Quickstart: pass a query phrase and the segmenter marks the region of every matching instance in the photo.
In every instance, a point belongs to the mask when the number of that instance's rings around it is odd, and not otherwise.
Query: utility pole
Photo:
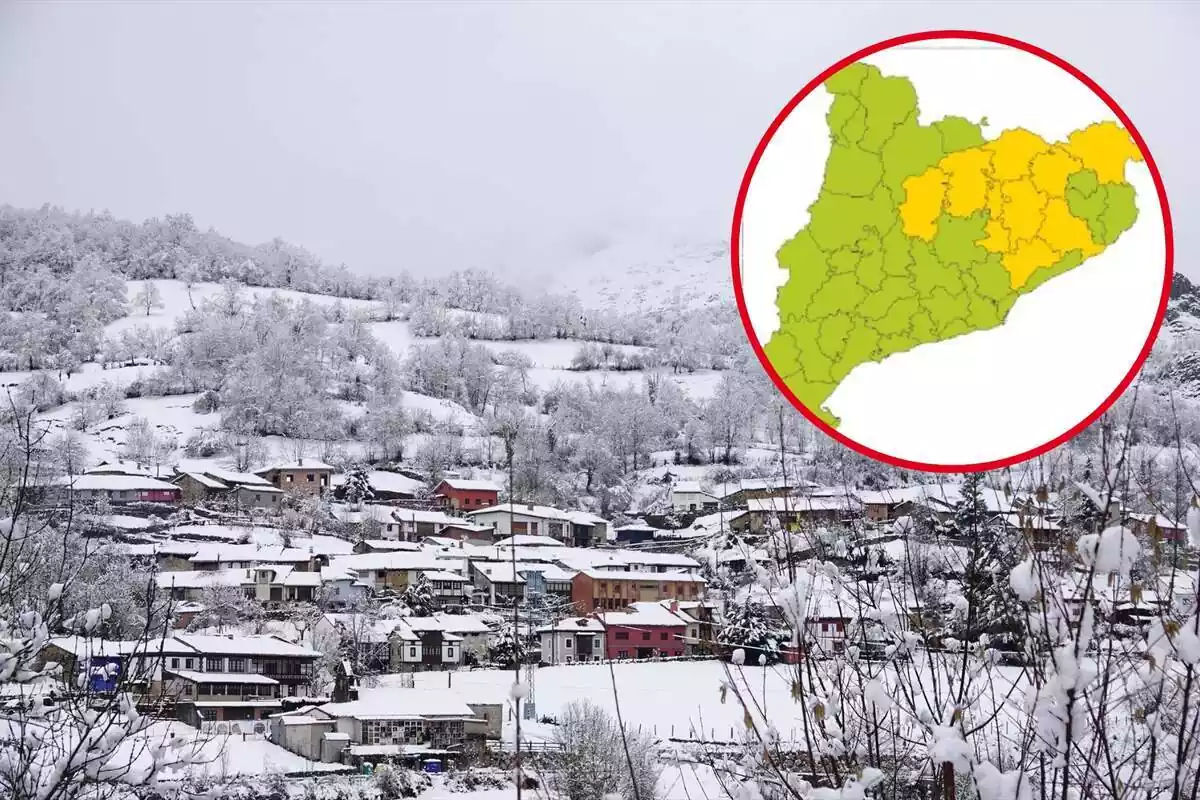
[[[514,689],[513,694],[515,725],[515,740],[516,800],[522,800],[523,776],[521,750],[521,698],[516,687],[520,684],[522,660],[521,656],[520,613],[520,600],[515,588],[512,597],[513,607],[514,647]],[[513,463],[518,427],[514,426],[504,431],[509,501],[509,536],[513,536],[515,516],[515,501],[513,493]],[[513,587],[518,586],[516,570],[517,564],[515,542],[510,548]]]

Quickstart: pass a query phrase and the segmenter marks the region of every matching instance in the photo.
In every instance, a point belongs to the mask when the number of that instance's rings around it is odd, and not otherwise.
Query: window
[[[648,641],[651,639],[651,634],[648,630],[647,632],[643,632],[642,636],[643,640]]]
[[[315,475],[311,473],[307,473],[309,474],[306,474],[306,478],[307,482],[311,482],[310,483],[315,481]]]
[[[232,673],[240,673],[246,671],[246,662],[244,658],[235,658],[231,657],[228,661],[228,671]]]
[[[254,494],[254,499],[256,502],[261,501],[261,495],[259,494]]]
[[[568,649],[572,648],[572,639],[568,637],[565,641],[565,647]]]
[[[179,669],[180,660],[179,658],[171,658],[171,669]]]
[[[205,660],[205,670],[212,672],[220,672],[222,669],[222,659],[219,657],[207,657]]]
[[[628,650],[619,650],[616,656],[620,659],[624,659],[628,658]]]
[[[285,480],[288,484],[293,482],[293,475],[289,474],[285,476]]]
[[[565,657],[565,662],[568,663],[572,663],[573,658],[569,655]]]
[[[626,631],[620,631],[615,633],[615,640],[629,640],[629,633]]]
[[[661,640],[665,641],[669,640],[669,633],[665,631],[661,633]]]
[[[417,649],[414,647],[410,647],[410,658],[416,658],[417,656]]]

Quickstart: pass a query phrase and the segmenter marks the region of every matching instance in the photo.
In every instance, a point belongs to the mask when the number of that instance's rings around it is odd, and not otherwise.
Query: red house
[[[497,504],[500,487],[489,481],[448,478],[443,480],[434,488],[433,495],[436,502],[443,508],[467,511],[489,507]]]
[[[687,627],[687,621],[663,604],[655,602],[634,602],[627,611],[613,611],[596,613],[605,627],[605,646],[607,659],[646,659],[658,657],[676,657],[685,655]]]

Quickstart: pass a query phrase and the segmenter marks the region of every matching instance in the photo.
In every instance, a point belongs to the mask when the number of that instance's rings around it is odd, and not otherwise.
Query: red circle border
[[[976,472],[1006,468],[1047,453],[1070,440],[1101,417],[1131,385],[1150,354],[1165,317],[1174,271],[1174,239],[1172,222],[1164,183],[1157,165],[1144,139],[1128,116],[1105,90],[1075,66],[1042,48],[1011,37],[980,31],[947,29],[912,33],[891,38],[863,48],[833,64],[804,86],[776,116],[756,146],[740,185],[734,212],[730,247],[734,292],[741,320],[756,356],[776,387],[807,420],[835,440],[862,455],[900,468],[937,473]],[[751,323],[742,286],[740,263],[742,217],[749,187],[756,169],[767,147],[783,123],[803,100],[838,71],[870,55],[906,44],[941,39],[966,39],[1008,46],[1036,56],[1068,72],[1097,95],[1117,117],[1136,143],[1152,176],[1162,213],[1165,239],[1165,275],[1158,309],[1147,339],[1131,368],[1120,383],[1096,409],[1083,420],[1049,442],[1007,458],[972,464],[934,464],[910,460],[883,453],[849,438],[819,418],[792,393],[768,359]]]

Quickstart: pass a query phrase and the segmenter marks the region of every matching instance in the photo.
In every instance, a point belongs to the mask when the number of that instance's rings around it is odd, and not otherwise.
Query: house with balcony
[[[260,470],[256,470],[254,474],[258,475],[280,490],[309,495],[321,495],[330,489],[332,477],[336,470],[331,466],[315,459],[300,458],[293,461],[280,463]]]
[[[434,487],[432,495],[436,503],[444,508],[459,512],[471,511],[496,505],[501,488],[496,484],[486,480],[471,480],[456,478],[445,478]]]
[[[401,672],[455,670],[462,664],[463,652],[463,637],[444,628],[439,617],[408,617],[400,619],[390,635],[390,672]]]
[[[334,556],[328,566],[340,575],[352,571],[357,580],[369,586],[375,591],[402,592],[418,579],[422,572],[442,572],[446,566],[434,554],[422,551],[396,551],[363,553],[350,555]]]
[[[525,503],[506,503],[481,510],[467,512],[466,516],[471,522],[493,528],[498,539],[519,535],[528,535],[548,537],[565,544],[577,547],[594,547],[607,543],[608,522],[597,516],[583,511],[564,511],[556,508]]]
[[[541,649],[541,661],[546,664],[558,664],[599,661],[604,658],[605,629],[602,623],[594,617],[575,617],[559,621],[553,625],[538,628],[536,632],[539,636]]]
[[[328,703],[276,717],[271,724],[271,737],[274,742],[313,761],[349,764],[391,762],[414,765],[425,757],[452,758],[467,753],[471,727],[483,732],[487,728],[482,709],[477,711],[458,694],[449,689],[382,688],[360,690],[360,699],[338,703]]]
[[[443,570],[432,570],[422,573],[429,582],[433,593],[434,601],[438,608],[445,608],[462,607],[468,594],[467,578],[457,573]]]
[[[577,613],[586,615],[598,610],[621,610],[636,602],[657,602],[661,600],[672,600],[690,601],[699,599],[703,594],[706,583],[702,577],[679,572],[630,572],[607,570],[586,569],[573,576],[571,599]]]
[[[181,496],[180,488],[164,480],[149,477],[119,474],[88,474],[62,477],[52,485],[48,494],[53,501],[61,503],[81,503],[106,501],[111,505],[124,505],[134,503],[151,503],[178,504]]]

